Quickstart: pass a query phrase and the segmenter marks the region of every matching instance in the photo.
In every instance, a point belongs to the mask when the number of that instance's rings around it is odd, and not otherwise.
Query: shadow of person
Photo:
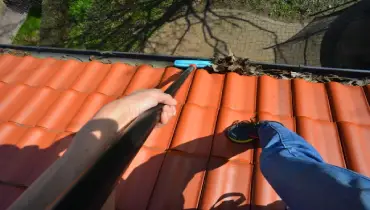
[[[0,165],[1,169],[0,176],[0,192],[1,196],[0,209],[6,209],[50,166],[54,162],[61,157],[63,152],[67,149],[72,140],[74,135],[68,135],[55,140],[51,146],[41,150],[38,145],[32,145],[21,148],[15,145],[7,144],[0,146]]]
[[[51,204],[59,196],[68,189],[76,178],[82,174],[96,161],[106,148],[116,140],[115,133],[118,129],[118,124],[114,121],[109,119],[91,120],[75,135],[61,136],[52,131],[39,127],[30,128],[22,135],[18,141],[10,139],[0,139],[4,143],[0,147],[0,184],[5,188],[0,188],[1,200],[0,209],[6,209],[19,197],[15,205],[12,205],[13,209],[40,209]],[[54,143],[50,146],[44,149],[38,147],[45,144],[45,136],[54,135],[56,135]],[[16,132],[15,125],[8,123],[0,129],[14,133]],[[19,142],[28,146],[18,148]],[[5,141],[14,144],[4,144]],[[101,139],[108,139],[102,142]],[[96,136],[100,136],[99,140]]]
[[[217,158],[208,164],[208,157],[212,147],[211,145],[216,143],[213,139],[226,138],[223,132],[217,134],[195,139],[182,144],[177,145],[173,142],[171,148],[166,151],[153,156],[147,159],[137,156],[143,164],[139,164],[134,161],[128,169],[116,189],[116,209],[191,209],[197,205],[203,178],[205,171],[212,171],[226,164],[232,158],[246,151],[254,148],[254,144],[231,144],[223,148],[223,158]],[[250,209],[251,205],[244,205],[240,206],[237,202],[226,201],[219,205],[213,207],[210,209]],[[285,209],[281,204],[279,208],[272,206],[276,204],[271,204],[268,206],[259,206],[253,205],[253,209],[259,210],[268,209]],[[141,156],[148,156],[149,150],[144,146]],[[213,150],[217,150],[215,144]],[[215,183],[221,185],[225,183]],[[156,140],[161,141],[161,139]]]
[[[16,146],[8,145],[0,146],[0,164],[4,170],[0,174],[0,180],[2,184],[22,189],[18,194],[3,197],[0,209],[5,209],[33,182],[32,186],[20,198],[21,202],[17,202],[16,207],[23,207],[36,210],[38,206],[47,206],[59,195],[67,189],[70,184],[90,166],[116,139],[109,131],[115,131],[119,128],[115,121],[104,119],[91,121],[87,124],[88,130],[81,129],[72,142],[73,135],[58,139],[49,147],[45,149],[41,149],[36,145],[31,146],[20,149]],[[171,149],[164,152],[153,153],[146,161],[134,160],[126,172],[131,170],[128,176],[120,180],[116,189],[116,209],[146,209],[149,205],[151,209],[190,209],[196,206],[199,196],[193,195],[185,200],[183,196],[199,192],[205,171],[212,171],[226,164],[229,159],[255,147],[251,144],[239,145],[231,145],[231,147],[225,147],[224,157],[212,162],[212,164],[207,164],[214,139],[223,138],[224,133],[217,134],[195,139],[182,144],[172,145]],[[91,132],[95,132],[108,141],[99,141]],[[232,209],[231,202],[225,201],[221,205]],[[32,190],[36,185],[43,186],[42,190]],[[68,148],[61,159],[60,154]],[[141,162],[135,168],[135,161]],[[41,173],[46,170],[54,173]],[[149,148],[143,146],[141,151]],[[85,138],[78,138],[79,134]],[[75,168],[70,166],[78,164]],[[136,158],[141,158],[138,154]],[[30,204],[30,200],[35,201]],[[213,208],[220,209],[216,206]]]

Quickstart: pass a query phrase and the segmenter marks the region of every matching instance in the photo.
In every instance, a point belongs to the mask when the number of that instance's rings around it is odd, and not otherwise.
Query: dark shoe
[[[233,142],[238,143],[247,143],[252,141],[258,139],[258,124],[253,120],[249,120],[251,121],[237,121],[232,124],[226,131],[226,134],[229,139]]]

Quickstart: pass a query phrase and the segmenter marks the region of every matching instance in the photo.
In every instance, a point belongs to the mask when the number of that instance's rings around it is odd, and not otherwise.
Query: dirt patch
[[[322,83],[333,82],[338,82],[347,85],[358,86],[362,86],[370,84],[370,77],[354,78],[346,77],[334,74],[325,74],[306,72],[298,72],[286,70],[274,69],[264,69],[260,66],[252,65],[249,59],[245,58],[238,58],[232,55],[221,58],[215,59],[213,62],[214,64],[210,70],[211,72],[221,73],[234,72],[242,75],[259,76],[267,75],[275,78],[282,79],[291,79],[298,78],[303,79],[310,82]]]

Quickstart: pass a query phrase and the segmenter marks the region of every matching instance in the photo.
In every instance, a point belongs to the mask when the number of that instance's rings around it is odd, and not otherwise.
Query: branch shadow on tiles
[[[272,210],[285,209],[284,203],[281,201],[276,201],[266,206],[265,206],[242,204],[248,201],[244,194],[240,193],[226,193],[220,197],[217,201],[210,209],[211,210],[250,210],[248,209],[255,210]]]

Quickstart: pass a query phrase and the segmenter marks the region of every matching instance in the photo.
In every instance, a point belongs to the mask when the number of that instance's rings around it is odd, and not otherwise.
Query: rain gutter
[[[108,58],[114,58],[137,59],[149,61],[159,61],[170,62],[172,63],[176,60],[211,60],[210,58],[202,57],[179,56],[167,55],[154,54],[136,53],[109,51],[88,50],[70,49],[49,47],[29,46],[10,45],[6,44],[0,44],[0,48],[33,52],[42,53],[51,53],[68,54],[79,55],[100,56]],[[363,77],[370,76],[370,70],[359,69],[341,68],[336,68],[315,66],[297,65],[282,64],[278,64],[263,62],[251,61],[251,63],[255,65],[259,65],[265,69],[277,69],[294,71],[299,72],[311,72],[321,74],[335,74],[343,76],[354,77]]]

